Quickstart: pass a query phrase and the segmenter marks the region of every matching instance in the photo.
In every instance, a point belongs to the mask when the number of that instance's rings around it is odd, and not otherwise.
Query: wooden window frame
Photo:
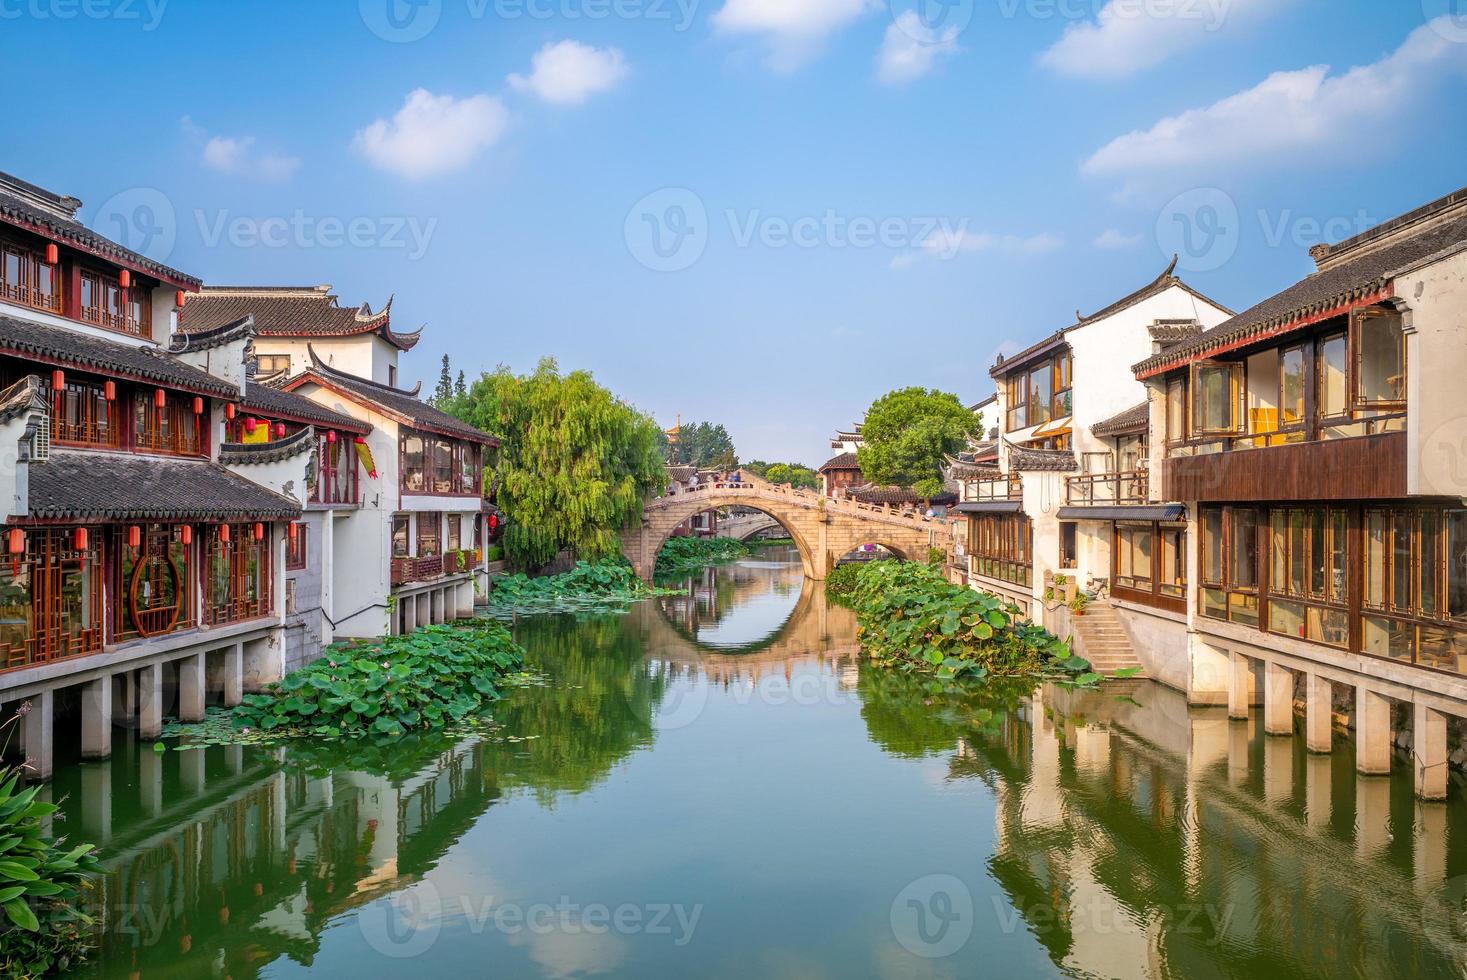
[[[57,315],[63,314],[65,307],[62,267],[60,263],[49,265],[44,260],[44,243],[38,247],[8,238],[0,238],[0,300]],[[48,301],[41,298],[38,285],[42,268],[51,269],[51,293]],[[11,283],[6,272],[9,256],[15,256],[19,280]]]
[[[196,415],[192,409],[193,397],[169,391],[165,393],[165,405],[161,410],[156,407],[152,389],[134,389],[131,393],[132,407],[130,423],[131,446],[134,451],[152,454],[191,457],[208,456],[209,448],[202,415]]]
[[[124,289],[117,275],[92,267],[84,267],[79,271],[78,319],[98,327],[127,335],[152,338],[151,290],[138,282]],[[113,313],[100,303],[109,290],[117,290],[120,311]],[[93,303],[89,306],[82,301],[88,284],[91,288]],[[135,300],[138,306],[138,318],[131,317],[131,306]]]
[[[273,610],[273,569],[272,525],[265,523],[263,540],[255,540],[253,523],[230,524],[230,539],[226,542],[221,540],[217,526],[204,529],[204,559],[202,563],[204,586],[204,621],[213,626],[246,621],[271,615]],[[215,573],[222,570],[224,589],[219,589],[220,577]],[[254,598],[248,597],[248,590],[252,585],[256,591]]]
[[[1267,550],[1259,558],[1267,573],[1262,578],[1267,603],[1264,624],[1267,632],[1345,650],[1351,647],[1350,635],[1352,615],[1350,582],[1353,564],[1357,557],[1352,546],[1352,512],[1345,508],[1305,505],[1272,507],[1267,510],[1266,527]],[[1322,635],[1317,638],[1307,635],[1311,610],[1319,614],[1321,624],[1326,613],[1341,616],[1346,624],[1343,642],[1331,642]],[[1284,632],[1276,620],[1275,609],[1280,604],[1298,606],[1305,631],[1302,636]],[[1289,571],[1296,563],[1291,522],[1296,515],[1302,520],[1300,545],[1305,553],[1296,560],[1302,564],[1302,588],[1296,592],[1288,580]],[[1311,518],[1317,515],[1321,520],[1318,530],[1324,535],[1322,544],[1324,592],[1315,592],[1312,585],[1313,558],[1315,550],[1316,528]],[[1329,579],[1337,547],[1343,549],[1345,581],[1340,586]],[[1281,555],[1285,572],[1284,581],[1280,582],[1275,567]],[[1343,529],[1336,525],[1337,518],[1343,518]],[[1284,519],[1281,532],[1277,523],[1280,517]],[[1342,532],[1345,541],[1338,540]]]
[[[1403,320],[1402,315],[1393,310],[1385,310],[1378,307],[1355,310],[1350,319],[1350,353],[1349,360],[1351,375],[1349,387],[1351,411],[1356,412],[1403,412],[1407,410],[1407,383],[1409,372],[1407,343],[1403,325],[1400,340],[1400,398],[1377,401],[1368,401],[1363,390],[1364,378],[1363,362],[1364,356],[1364,325],[1371,320],[1394,320],[1399,323]]]
[[[1257,629],[1265,623],[1266,570],[1259,567],[1265,555],[1261,538],[1267,519],[1268,509],[1255,506],[1208,506],[1199,510],[1199,565],[1198,614],[1205,618],[1233,623]],[[1241,585],[1234,581],[1234,515],[1249,511],[1255,515],[1254,532],[1254,585]],[[1212,549],[1204,532],[1206,513],[1221,511],[1220,540],[1216,546],[1219,552],[1222,580],[1218,582],[1206,580],[1205,572]],[[1256,621],[1233,618],[1234,598],[1251,599]],[[1216,616],[1208,611],[1208,592],[1222,595],[1224,616]]]
[[[105,550],[101,529],[89,528],[88,548],[80,553],[74,549],[74,527],[27,527],[25,554],[9,557],[0,565],[0,578],[6,586],[0,593],[5,599],[6,620],[20,614],[25,620],[25,629],[18,643],[0,643],[0,673],[97,653],[105,648],[107,615],[104,603],[106,572]],[[68,614],[66,578],[80,574],[88,582],[85,601]],[[79,611],[91,625],[64,631],[60,624]],[[23,593],[25,602],[11,602]]]
[[[1246,389],[1245,378],[1245,363],[1238,361],[1201,360],[1192,364],[1190,368],[1190,405],[1191,409],[1190,430],[1198,436],[1227,437],[1241,435],[1245,429],[1243,425],[1245,414],[1243,401]],[[1206,401],[1198,396],[1203,389],[1199,381],[1202,372],[1217,369],[1227,371],[1229,416],[1226,424],[1220,427],[1205,425],[1199,415]]]
[[[408,558],[412,556],[413,539],[411,517],[407,514],[395,514],[392,519],[389,545],[392,558]],[[399,531],[401,531],[401,549],[399,552]]]
[[[74,378],[68,374],[62,392],[52,391],[51,438],[53,443],[59,445],[114,449],[123,447],[122,426],[118,424],[116,401],[107,401],[103,383]]]
[[[304,570],[307,566],[309,553],[309,525],[303,522],[297,522],[295,526],[295,536],[293,540],[288,536],[286,549],[285,566],[287,570],[296,571]]]
[[[116,560],[115,637],[119,639],[150,638],[187,630],[197,626],[198,572],[195,545],[183,545],[181,526],[154,523],[141,525],[140,546],[135,550],[126,544],[126,527],[115,528],[112,535]],[[172,605],[154,605],[150,603],[151,593],[164,574],[172,579],[176,602]]]
[[[1188,539],[1188,526],[1179,522],[1143,521],[1116,521],[1112,526],[1111,569],[1111,591],[1117,598],[1180,613],[1185,613],[1189,586],[1187,557]],[[1151,565],[1148,590],[1122,584],[1121,565],[1121,544],[1123,528],[1144,528],[1151,536]],[[1164,535],[1172,535],[1181,532],[1180,545],[1184,576],[1180,596],[1166,594],[1166,588],[1176,588],[1165,582]]]
[[[415,519],[414,536],[414,556],[422,558],[441,557],[443,553],[443,529],[441,512],[418,512]],[[425,551],[423,546],[425,542],[431,542],[436,550],[431,554]]]
[[[1022,514],[983,514],[968,516],[970,570],[980,575],[1016,586],[1031,588],[1033,581],[1033,526],[1029,518]]]

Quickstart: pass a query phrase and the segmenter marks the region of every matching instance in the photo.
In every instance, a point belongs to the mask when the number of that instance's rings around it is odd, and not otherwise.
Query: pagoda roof
[[[266,337],[297,338],[347,337],[376,334],[401,351],[411,351],[421,339],[422,329],[412,332],[396,332],[391,327],[392,298],[376,313],[367,302],[353,308],[341,306],[330,285],[302,286],[208,286],[188,296],[180,315],[180,325],[191,331],[205,331],[253,315],[257,335]]]

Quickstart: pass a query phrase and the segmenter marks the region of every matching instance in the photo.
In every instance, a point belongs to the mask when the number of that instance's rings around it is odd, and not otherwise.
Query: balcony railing
[[[999,501],[1021,501],[1023,497],[1022,480],[1016,475],[989,480],[965,480],[962,485],[962,502],[967,503]]]
[[[1145,504],[1149,499],[1149,473],[1145,470],[1088,474],[1067,478],[1067,504],[1075,506],[1106,504]]]
[[[397,586],[409,583],[432,582],[450,575],[465,573],[477,567],[480,561],[480,552],[476,549],[445,552],[442,556],[411,557],[395,557],[391,563],[391,586]]]

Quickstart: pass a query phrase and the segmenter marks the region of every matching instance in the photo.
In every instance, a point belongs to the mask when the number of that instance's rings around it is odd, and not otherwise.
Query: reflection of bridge
[[[944,543],[949,523],[943,518],[926,518],[912,512],[828,498],[822,494],[776,486],[745,473],[744,482],[704,484],[647,502],[640,526],[622,531],[622,550],[642,578],[650,579],[658,552],[674,529],[698,513],[715,508],[740,506],[766,512],[788,531],[800,553],[806,577],[822,581],[842,556],[866,544],[879,544],[903,559],[925,560],[928,548]]]

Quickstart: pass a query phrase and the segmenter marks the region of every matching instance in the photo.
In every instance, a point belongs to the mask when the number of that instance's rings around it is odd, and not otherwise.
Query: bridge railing
[[[930,516],[913,507],[900,507],[890,504],[869,504],[847,499],[827,497],[819,492],[763,482],[712,481],[694,486],[678,485],[669,493],[659,497],[657,501],[678,501],[686,498],[733,492],[759,497],[781,497],[807,506],[822,506],[828,511],[889,520],[895,519],[913,523],[946,526],[951,522],[944,517]]]

